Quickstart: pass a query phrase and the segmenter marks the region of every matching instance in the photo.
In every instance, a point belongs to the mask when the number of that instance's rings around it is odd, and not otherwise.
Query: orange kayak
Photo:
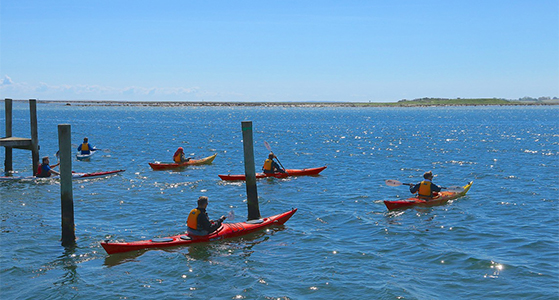
[[[174,169],[184,167],[191,165],[196,165],[211,164],[217,155],[218,154],[214,154],[214,155],[204,158],[200,159],[192,159],[186,162],[180,163],[158,163],[160,162],[153,163],[149,163],[149,164],[153,170],[161,170]]]
[[[466,195],[470,188],[473,183],[473,180],[463,187],[463,191],[459,192],[444,191],[440,192],[438,196],[428,200],[420,199],[416,197],[409,198],[405,200],[384,201],[384,203],[388,209],[388,210],[401,209],[417,206],[423,206],[421,207],[430,206],[441,205],[446,203],[450,200],[452,200]]]

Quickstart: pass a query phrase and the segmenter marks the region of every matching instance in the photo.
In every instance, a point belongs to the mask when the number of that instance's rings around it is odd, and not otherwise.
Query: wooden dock
[[[4,163],[5,167],[4,171],[9,172],[13,171],[13,154],[12,150],[15,148],[17,149],[30,150],[32,153],[33,174],[39,165],[39,150],[38,137],[37,118],[36,99],[30,99],[29,102],[30,112],[31,138],[12,137],[12,99],[6,98],[5,101],[6,133],[5,137],[0,138],[0,146],[5,147],[5,161]]]

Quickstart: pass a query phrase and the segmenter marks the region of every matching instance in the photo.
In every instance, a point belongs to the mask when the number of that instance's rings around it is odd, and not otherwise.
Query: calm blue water
[[[556,299],[559,295],[559,107],[345,108],[186,107],[174,108],[136,107],[81,107],[38,103],[40,154],[53,156],[58,146],[57,124],[70,123],[75,147],[86,135],[101,151],[89,162],[73,161],[73,170],[80,172],[126,169],[124,174],[102,179],[73,181],[77,248],[68,250],[60,245],[60,195],[58,183],[0,182],[1,208],[0,295],[1,299],[186,299],[394,299]],[[253,121],[256,163],[259,168],[268,152],[263,143],[267,140],[286,168],[329,166],[320,176],[257,181],[261,215],[275,215],[296,206],[299,210],[285,226],[243,238],[187,247],[108,256],[98,243],[106,239],[130,241],[177,234],[185,230],[185,217],[201,194],[210,197],[209,214],[215,218],[234,210],[237,222],[247,219],[245,184],[221,182],[217,174],[244,173],[241,122],[245,120]],[[388,213],[381,200],[409,197],[406,187],[387,187],[383,180],[418,181],[425,170],[433,170],[438,184],[449,186],[475,182],[467,196],[443,206]],[[179,145],[196,158],[219,154],[212,165],[192,167],[179,172],[152,171],[147,162],[168,161]],[[14,104],[14,136],[29,137],[28,103]],[[14,149],[14,169],[26,177],[31,174],[31,152]],[[2,102],[0,133],[6,132]],[[4,152],[1,148],[0,159],[3,168]]]

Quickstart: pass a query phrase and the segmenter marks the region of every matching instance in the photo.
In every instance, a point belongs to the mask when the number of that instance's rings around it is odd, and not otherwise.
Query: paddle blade
[[[264,141],[265,146],[267,149],[267,150],[271,152],[271,150],[272,152],[271,147],[267,141]]]
[[[386,180],[385,183],[387,186],[400,186],[403,184],[400,181],[396,180]]]
[[[233,210],[232,210],[228,213],[227,218],[228,220],[233,221],[235,218],[235,214]]]

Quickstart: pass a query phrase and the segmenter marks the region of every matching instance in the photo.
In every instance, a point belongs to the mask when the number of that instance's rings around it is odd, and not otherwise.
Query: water
[[[239,107],[82,107],[38,103],[40,154],[53,156],[57,149],[57,124],[72,124],[72,141],[76,147],[86,135],[101,151],[89,162],[73,161],[73,170],[80,172],[126,169],[124,173],[108,178],[74,181],[74,201],[77,247],[69,250],[60,245],[60,195],[58,182],[0,182],[1,202],[1,299],[187,299],[422,299],[550,299],[559,297],[559,123],[559,107],[534,107],[327,108]],[[209,213],[214,219],[233,210],[238,221],[247,219],[245,184],[221,182],[217,174],[244,173],[241,124],[245,120],[253,120],[255,152],[258,168],[268,154],[263,142],[267,140],[286,168],[329,166],[320,176],[257,181],[261,215],[270,216],[296,207],[300,210],[284,226],[241,238],[194,246],[107,256],[99,243],[105,239],[130,241],[177,234],[185,230],[186,216],[201,194],[210,197]],[[436,183],[446,186],[475,182],[468,195],[443,206],[388,212],[381,200],[410,197],[406,187],[386,187],[384,179],[417,182],[425,170],[434,170]],[[152,171],[147,162],[168,161],[179,145],[196,159],[218,153],[213,165],[190,167],[180,172]],[[14,136],[29,137],[28,103],[15,103],[14,108]],[[14,149],[14,169],[24,176],[31,175],[31,152]],[[0,129],[4,133],[3,110]]]

